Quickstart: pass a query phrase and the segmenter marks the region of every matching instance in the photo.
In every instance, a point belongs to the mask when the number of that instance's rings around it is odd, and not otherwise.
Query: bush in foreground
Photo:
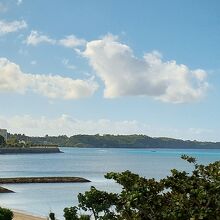
[[[95,187],[91,187],[90,191],[78,195],[79,205],[74,207],[64,209],[64,216],[66,220],[92,219],[99,220],[176,220],[180,219],[189,220],[220,220],[220,160],[205,166],[197,164],[195,159],[184,155],[181,158],[193,164],[194,168],[191,174],[184,171],[179,171],[175,169],[171,170],[171,175],[159,181],[152,179],[147,179],[127,171],[120,173],[109,173],[104,176],[108,179],[113,179],[122,186],[122,190],[120,194],[114,193],[109,193],[97,190]],[[90,216],[85,216],[79,215],[83,211],[89,212]]]
[[[12,220],[13,218],[13,212],[10,210],[5,208],[1,208],[0,206],[0,220]]]

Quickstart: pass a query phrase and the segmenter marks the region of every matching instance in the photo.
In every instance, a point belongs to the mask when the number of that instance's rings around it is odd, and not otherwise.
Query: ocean
[[[180,158],[183,153],[197,158],[199,163],[207,164],[220,159],[220,150],[168,149],[119,149],[113,148],[109,149],[91,148],[60,148],[65,153],[57,154],[33,154],[11,155],[0,155],[0,177],[18,177],[41,176],[78,176],[91,180],[91,183],[63,183],[41,184],[8,184],[3,186],[17,192],[9,194],[0,194],[0,206],[3,206],[42,216],[47,216],[50,211],[55,212],[58,219],[63,219],[63,208],[77,205],[77,196],[79,192],[83,192],[94,186],[99,189],[108,191],[119,192],[121,188],[111,180],[104,179],[104,174],[111,171],[118,172],[129,170],[147,178],[154,178],[159,179],[165,177],[170,174],[170,170],[174,168],[191,172],[192,166]]]

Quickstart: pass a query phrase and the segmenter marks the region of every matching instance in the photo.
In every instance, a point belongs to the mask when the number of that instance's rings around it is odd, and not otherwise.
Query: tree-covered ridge
[[[108,135],[110,134],[102,135],[74,135],[70,137],[65,135],[57,136],[49,136],[47,135],[43,137],[30,137],[25,135],[17,134],[8,134],[9,141],[15,139],[20,141],[24,141],[28,143],[41,144],[56,144],[62,147],[73,147],[110,148],[190,148],[199,148],[220,149],[220,142],[203,142],[186,140],[186,141],[179,139],[167,138],[163,137],[155,138],[144,135]]]

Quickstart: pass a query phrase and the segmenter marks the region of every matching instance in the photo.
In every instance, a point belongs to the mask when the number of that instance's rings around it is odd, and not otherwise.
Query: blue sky
[[[100,0],[60,1],[0,0],[0,99],[2,104],[0,110],[0,127],[7,128],[9,132],[24,133],[29,135],[88,134],[104,133],[121,134],[127,134],[140,133],[152,136],[166,136],[185,139],[215,141],[219,141],[220,84],[220,18],[219,14],[220,4],[217,0],[208,1],[190,0],[183,1],[141,0],[137,1],[113,0],[106,1]]]

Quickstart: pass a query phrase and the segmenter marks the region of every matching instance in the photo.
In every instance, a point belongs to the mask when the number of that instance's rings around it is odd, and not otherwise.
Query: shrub
[[[55,220],[55,213],[51,212],[49,213],[49,217],[51,220]]]
[[[64,214],[65,220],[78,220],[79,219],[77,215],[77,210],[79,210],[75,207],[71,207],[69,208],[65,208],[64,210]]]
[[[0,206],[0,220],[12,220],[13,218],[13,212],[10,210],[5,208],[1,208]]]

